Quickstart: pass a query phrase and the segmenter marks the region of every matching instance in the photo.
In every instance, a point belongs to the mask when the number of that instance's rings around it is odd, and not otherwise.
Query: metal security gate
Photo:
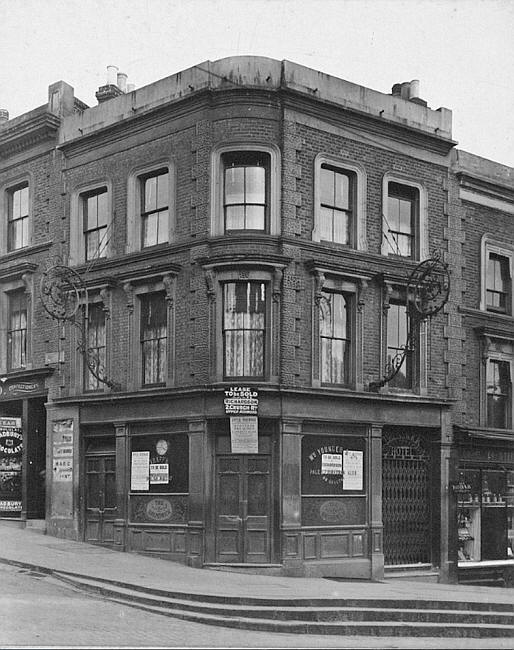
[[[388,435],[384,431],[383,450],[383,513],[384,535],[384,565],[399,565],[425,563],[431,563],[431,516],[430,493],[430,454],[425,441],[418,435]]]

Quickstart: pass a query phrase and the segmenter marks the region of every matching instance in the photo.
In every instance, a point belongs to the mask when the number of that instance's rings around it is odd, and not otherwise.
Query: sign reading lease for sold
[[[224,406],[226,415],[257,415],[258,405],[258,391],[248,387],[234,386],[224,391]]]

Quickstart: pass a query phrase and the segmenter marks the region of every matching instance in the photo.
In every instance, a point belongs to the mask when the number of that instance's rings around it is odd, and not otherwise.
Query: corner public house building
[[[415,82],[396,84],[389,96],[289,62],[255,57],[235,57],[202,64],[137,90],[126,89],[126,75],[118,74],[97,92],[98,105],[89,109],[63,81],[50,86],[48,104],[0,125],[0,173],[1,209],[0,294],[2,321],[0,417],[10,418],[0,436],[1,453],[18,425],[24,442],[16,467],[0,455],[2,517],[45,520],[46,533],[203,566],[300,575],[375,579],[409,568],[443,582],[457,579],[462,524],[458,506],[468,500],[469,466],[477,441],[492,436],[499,451],[487,468],[504,472],[494,492],[504,514],[495,520],[497,566],[508,566],[512,551],[512,510],[507,492],[512,481],[512,225],[514,186],[511,169],[454,150],[450,110],[428,108]],[[468,273],[482,273],[477,247],[465,251],[467,204],[480,196],[503,216],[501,233],[485,218],[484,229],[496,236],[483,242],[483,253],[497,269],[484,275],[482,293],[501,308],[488,320],[488,301],[460,308]],[[412,277],[420,262],[437,258],[451,279],[451,291],[430,318],[416,316]],[[486,340],[491,359],[480,388],[467,361]],[[5,477],[18,471],[19,498]],[[476,552],[463,560],[482,565]],[[488,423],[488,408],[494,410],[494,427]]]

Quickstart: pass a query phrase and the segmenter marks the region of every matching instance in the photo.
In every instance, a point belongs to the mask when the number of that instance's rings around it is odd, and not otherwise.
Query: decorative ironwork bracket
[[[76,348],[84,358],[84,362],[93,376],[102,383],[111,388],[116,388],[117,384],[106,376],[105,368],[96,352],[88,346],[88,324],[86,319],[84,327],[77,319],[77,313],[82,302],[87,306],[88,301],[87,288],[80,274],[72,269],[57,262],[48,267],[41,276],[39,290],[41,302],[46,312],[54,319],[61,323],[68,322],[79,331],[79,342]]]
[[[443,309],[449,298],[450,286],[450,276],[447,264],[441,261],[441,255],[439,251],[435,251],[431,257],[419,263],[409,276],[406,289],[406,307],[412,306],[410,324],[407,334],[406,343],[386,365],[384,374],[382,378],[369,384],[369,391],[377,391],[392,380],[398,373],[402,367],[408,352],[414,350],[414,332],[419,324],[428,318],[430,319]],[[386,300],[389,300],[389,292]]]

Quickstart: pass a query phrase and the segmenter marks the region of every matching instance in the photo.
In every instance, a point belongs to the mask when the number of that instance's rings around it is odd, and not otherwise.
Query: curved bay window
[[[249,281],[239,281],[237,282],[228,282],[223,285],[223,330],[224,352],[224,377],[264,377],[266,322],[267,300],[267,288],[265,282]]]
[[[247,151],[245,152],[230,152],[222,154],[223,172],[223,204],[225,232],[248,230],[267,231],[269,227],[269,189],[270,157],[268,153],[257,151]]]
[[[347,294],[323,291],[319,303],[320,333],[320,349],[321,383],[346,384],[350,381],[351,323],[351,297]]]
[[[167,362],[167,307],[164,293],[150,293],[141,295],[140,326],[140,337],[142,368],[142,385],[162,385],[166,382]]]

